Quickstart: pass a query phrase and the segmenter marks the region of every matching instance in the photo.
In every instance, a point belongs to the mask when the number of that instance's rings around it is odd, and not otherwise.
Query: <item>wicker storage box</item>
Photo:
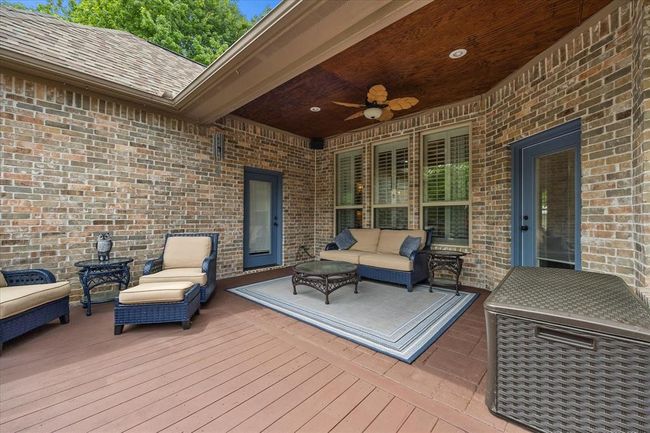
[[[650,310],[620,278],[610,275],[549,268],[514,268],[488,298],[484,304],[487,324],[488,350],[488,369],[486,403],[492,412],[544,432],[650,432]]]

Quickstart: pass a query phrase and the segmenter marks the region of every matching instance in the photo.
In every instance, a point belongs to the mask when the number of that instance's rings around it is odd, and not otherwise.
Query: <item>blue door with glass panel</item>
[[[513,160],[512,262],[514,266],[555,267],[580,270],[580,121],[576,120],[522,140],[512,145]]]
[[[244,179],[244,231],[243,235],[244,247],[244,268],[247,269],[280,265],[282,260],[282,173],[253,168],[245,168]]]

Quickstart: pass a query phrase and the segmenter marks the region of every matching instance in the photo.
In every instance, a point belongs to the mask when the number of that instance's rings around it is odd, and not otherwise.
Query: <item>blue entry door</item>
[[[282,263],[282,173],[252,168],[245,168],[244,183],[244,269],[274,266]]]
[[[580,121],[573,121],[513,144],[513,265],[580,269]]]

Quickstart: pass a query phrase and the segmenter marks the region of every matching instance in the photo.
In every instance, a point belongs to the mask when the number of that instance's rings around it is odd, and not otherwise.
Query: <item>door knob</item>
[[[529,228],[528,225],[522,225],[521,228],[522,231],[528,231]]]

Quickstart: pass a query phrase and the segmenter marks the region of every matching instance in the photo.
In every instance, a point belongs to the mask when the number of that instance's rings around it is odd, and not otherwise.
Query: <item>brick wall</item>
[[[94,234],[101,231],[112,231],[115,244],[113,255],[135,257],[132,280],[137,281],[145,260],[160,255],[164,234],[169,231],[215,231],[221,234],[217,274],[222,278],[242,273],[243,203],[243,167],[250,166],[280,171],[284,178],[284,264],[294,264],[299,245],[313,246],[313,153],[303,138],[231,117],[222,120],[216,128],[201,127],[182,119],[144,110],[140,107],[5,70],[0,70],[0,138],[2,165],[1,183],[0,262],[4,268],[43,267],[52,270],[59,279],[70,279],[73,283],[74,295],[78,297],[79,285],[73,262],[94,257]],[[212,132],[222,130],[226,135],[226,156],[221,175],[216,175],[211,146]]]
[[[639,0],[634,3],[632,68],[633,74],[632,84],[633,98],[633,113],[632,174],[634,224],[634,270],[639,288],[650,301],[650,3]]]
[[[641,291],[647,288],[648,257],[645,251],[648,244],[648,132],[649,101],[640,97],[635,106],[643,121],[636,129],[636,139],[632,138],[633,95],[631,81],[635,74],[639,96],[648,85],[648,74],[633,68],[633,22],[641,10],[645,22],[635,26],[643,32],[636,42],[638,62],[648,68],[648,5],[625,3],[597,21],[591,20],[478,99],[448,107],[438,108],[328,139],[325,152],[317,154],[316,166],[324,181],[316,185],[317,196],[324,197],[317,205],[316,247],[320,248],[333,236],[333,161],[335,152],[359,146],[363,147],[367,186],[370,181],[371,148],[376,142],[406,136],[410,144],[409,162],[412,175],[409,209],[409,227],[421,226],[419,179],[420,137],[423,131],[471,122],[472,195],[471,200],[472,241],[467,271],[462,278],[467,284],[493,289],[511,266],[511,155],[509,145],[516,141],[577,118],[582,120],[582,269],[618,274],[629,284]],[[366,188],[364,226],[370,226],[370,188]]]

